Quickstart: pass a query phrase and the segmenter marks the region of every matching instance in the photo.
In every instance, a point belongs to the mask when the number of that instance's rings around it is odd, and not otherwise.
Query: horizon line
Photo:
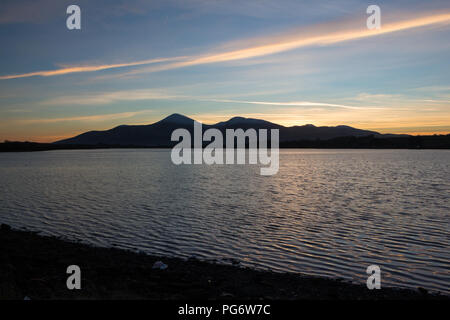
[[[41,136],[41,138],[31,139],[26,138],[24,139],[1,139],[0,143],[11,142],[50,143],[52,143],[75,137],[87,132],[96,131],[107,131],[122,126],[146,126],[155,124],[168,118],[175,115],[187,118],[193,121],[199,122],[203,125],[207,125],[212,126],[220,123],[229,121],[235,118],[239,118],[264,121],[286,128],[309,126],[313,126],[317,128],[331,128],[343,126],[360,130],[371,131],[383,135],[389,135],[420,136],[449,135],[450,131],[448,130],[426,131],[420,130],[418,131],[414,130],[406,132],[398,132],[394,133],[389,131],[383,132],[383,129],[393,129],[391,128],[382,128],[378,129],[374,128],[362,128],[343,124],[329,125],[316,125],[309,123],[301,124],[297,124],[289,126],[282,125],[268,120],[256,118],[252,118],[241,116],[229,116],[228,120],[215,122],[216,123],[208,123],[196,120],[195,119],[180,113],[175,112],[166,116],[159,120],[149,123],[125,124],[121,124],[103,129],[94,129],[77,133],[75,132],[67,135]]]

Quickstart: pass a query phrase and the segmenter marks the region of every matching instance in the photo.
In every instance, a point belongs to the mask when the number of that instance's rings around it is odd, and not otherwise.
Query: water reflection
[[[450,193],[450,151],[386,150],[282,150],[280,154],[280,170],[276,176],[260,176],[258,166],[244,165],[194,165],[176,166],[171,163],[169,150],[73,150],[31,153],[0,154],[0,221],[18,227],[24,227],[104,246],[115,245],[122,248],[142,250],[149,253],[211,259],[237,259],[244,265],[281,271],[291,271],[345,278],[361,282],[366,280],[365,268],[376,263],[382,267],[382,285],[417,286],[449,292],[450,275],[449,224],[450,206],[448,201]]]

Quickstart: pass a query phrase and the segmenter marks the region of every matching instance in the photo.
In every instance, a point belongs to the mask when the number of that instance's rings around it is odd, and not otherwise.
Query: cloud
[[[450,86],[426,86],[424,87],[420,87],[411,89],[412,91],[429,92],[450,92]]]
[[[114,92],[101,92],[92,94],[71,96],[64,96],[42,101],[40,105],[100,105],[107,104],[119,101],[161,100],[187,100],[203,102],[207,102],[241,104],[266,105],[275,106],[298,107],[327,107],[349,109],[355,110],[370,109],[375,109],[380,110],[385,108],[379,107],[354,106],[339,104],[305,101],[291,101],[287,102],[271,101],[255,101],[228,99],[218,99],[213,97],[195,96],[167,93],[167,90],[149,89],[140,89],[138,90],[126,90]]]
[[[348,109],[356,109],[354,110],[363,109],[375,109],[379,110],[385,108],[373,107],[361,107],[353,106],[338,104],[325,103],[305,101],[282,102],[260,101],[248,101],[238,100],[216,99],[202,99],[205,101],[217,102],[230,103],[237,103],[248,104],[263,105],[282,106],[305,107],[309,107],[313,106],[320,107],[334,107]]]
[[[101,92],[89,94],[70,96],[63,96],[46,100],[39,103],[42,105],[101,105],[111,103],[118,101],[128,101],[151,100],[173,100],[182,98],[182,96],[168,94],[163,90],[158,90],[152,89],[150,90],[142,89],[140,90],[125,90],[113,92]]]
[[[403,94],[377,94],[365,93],[361,93],[354,97],[349,99],[358,102],[367,102],[373,104],[393,104],[397,105],[422,106],[424,102],[434,103],[439,104],[446,104],[450,103],[447,97],[440,95],[437,97],[442,97],[445,99],[429,98],[426,99],[422,97],[421,98],[415,97],[407,96]]]
[[[403,128],[415,127],[422,128],[433,126],[439,126],[443,128],[449,128],[446,113],[430,113],[419,110],[414,112],[401,110],[378,110],[372,109],[355,112],[351,110],[333,109],[329,110],[325,109],[318,109],[292,108],[277,108],[275,113],[273,109],[263,110],[256,113],[243,112],[237,115],[247,117],[256,118],[260,118],[283,125],[288,126],[301,125],[309,123],[319,126],[325,126],[348,125],[359,128],[372,130],[373,129],[378,129],[387,134],[391,128],[397,128],[397,132],[407,133],[409,131]],[[192,117],[198,120],[207,123],[213,123],[225,120],[233,116],[237,116],[235,112],[227,112],[225,113],[217,113],[198,114]]]
[[[37,76],[53,76],[81,72],[92,72],[118,68],[140,66],[149,64],[160,63],[160,65],[138,69],[124,74],[127,75],[168,70],[192,66],[234,61],[270,55],[304,47],[315,46],[326,46],[348,41],[378,36],[416,28],[438,25],[448,25],[450,21],[450,12],[440,14],[429,14],[425,16],[410,18],[404,20],[383,24],[381,30],[369,30],[359,23],[357,28],[353,25],[349,27],[350,21],[328,23],[316,26],[306,30],[298,30],[277,36],[243,40],[235,43],[239,47],[227,50],[230,45],[221,47],[220,51],[216,50],[208,53],[187,57],[181,57],[152,59],[134,62],[128,62],[117,64],[108,64],[93,66],[70,66],[59,69],[0,76],[0,80],[4,80]]]
[[[303,47],[316,46],[324,46],[352,40],[356,40],[406,30],[438,24],[446,24],[450,23],[450,13],[437,14],[414,18],[388,24],[384,24],[380,30],[371,30],[352,27],[350,28],[334,23],[321,25],[314,28],[305,34],[298,30],[294,33],[291,32],[286,35],[280,35],[273,38],[252,39],[238,42],[239,45],[244,45],[250,43],[256,43],[256,45],[248,47],[228,51],[214,52],[207,54],[188,58],[183,61],[175,62],[153,67],[140,69],[132,71],[126,74],[134,74],[146,72],[155,72],[191,66],[233,61],[258,57],[279,53]],[[344,21],[343,25],[347,25],[349,23]],[[331,33],[330,30],[338,30]]]
[[[424,99],[421,101],[428,102],[442,104],[450,104],[450,100],[444,100],[428,99]]]
[[[0,80],[15,79],[20,78],[24,78],[36,76],[44,76],[44,77],[60,75],[75,73],[100,71],[104,70],[145,65],[172,61],[182,59],[182,57],[173,57],[171,58],[160,58],[131,62],[115,64],[96,65],[88,66],[67,66],[59,69],[53,70],[39,71],[27,73],[0,76]]]
[[[18,120],[18,122],[25,124],[32,124],[39,123],[37,124],[46,123],[52,123],[72,121],[84,121],[82,122],[91,121],[106,121],[119,119],[130,118],[139,115],[153,112],[150,110],[142,110],[144,111],[127,112],[107,114],[96,115],[84,116],[68,117],[60,118],[50,118],[28,119]]]

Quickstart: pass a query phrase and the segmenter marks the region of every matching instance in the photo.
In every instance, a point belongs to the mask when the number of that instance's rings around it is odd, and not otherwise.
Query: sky
[[[122,124],[151,124],[173,113],[180,113],[205,123],[214,123],[238,116],[264,119],[287,126],[310,124],[321,126],[345,125],[387,133],[429,134],[450,133],[450,1],[390,1],[210,0],[1,0],[0,8],[0,140],[51,142],[92,130],[106,130]],[[68,5],[77,4],[81,10],[81,30],[69,30],[66,25]],[[381,29],[367,29],[368,5],[378,5],[381,10]]]

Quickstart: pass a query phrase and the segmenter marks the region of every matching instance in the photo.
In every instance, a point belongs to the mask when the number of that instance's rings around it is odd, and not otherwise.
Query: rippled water
[[[142,150],[79,150],[0,154],[0,222],[99,245],[141,250],[148,253],[186,257],[194,256],[206,259],[238,259],[243,265],[282,271],[292,271],[325,276],[345,278],[365,284],[367,265],[378,264],[382,271],[382,286],[423,287],[450,293],[450,151],[413,150],[280,150],[280,172],[273,176],[261,176],[257,165],[229,165],[217,166],[196,165],[174,166],[170,160],[170,150]]]

